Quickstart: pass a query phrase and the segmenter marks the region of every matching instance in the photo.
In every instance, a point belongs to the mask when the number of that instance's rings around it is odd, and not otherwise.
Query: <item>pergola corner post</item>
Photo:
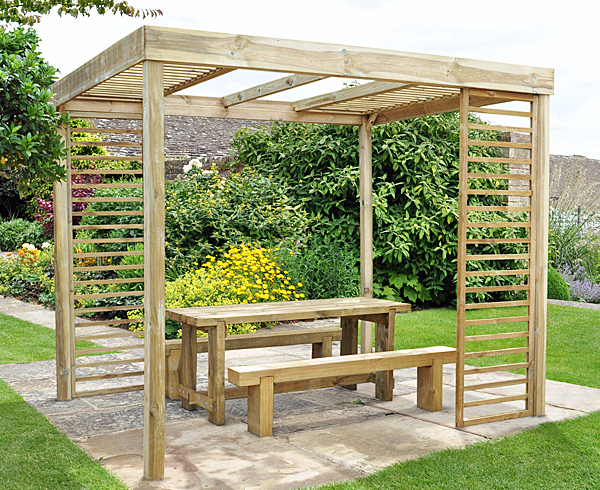
[[[361,287],[361,296],[371,298],[373,297],[373,210],[372,187],[372,136],[371,127],[374,118],[364,116],[363,121],[359,128],[359,185],[360,207],[360,265]],[[371,322],[361,321],[361,353],[371,352],[373,343],[373,331]]]
[[[70,128],[57,128],[67,151],[66,158],[60,162],[66,169],[66,181],[56,181],[53,186],[54,226],[55,247],[54,251],[55,271],[55,324],[56,346],[57,400],[71,400],[75,394],[75,353],[73,299],[73,264],[71,188]]]
[[[534,98],[532,110],[533,114],[532,166],[533,185],[532,206],[532,236],[535,240],[532,277],[534,284],[533,313],[533,357],[534,361],[533,372],[533,416],[545,415],[546,346],[547,328],[547,285],[548,263],[549,175],[549,95],[539,95]]]
[[[145,340],[144,399],[144,430],[143,445],[144,475],[149,481],[164,478],[165,440],[165,180],[164,157],[164,84],[163,63],[155,61],[144,61],[143,66],[144,87],[143,92],[143,153],[144,205],[144,234]]]

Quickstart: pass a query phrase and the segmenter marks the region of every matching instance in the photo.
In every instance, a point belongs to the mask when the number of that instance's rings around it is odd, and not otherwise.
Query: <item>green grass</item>
[[[4,314],[0,314],[0,364],[7,364],[29,362],[55,359],[56,355],[55,337],[55,333],[52,329],[24,321]],[[92,342],[84,341],[79,341],[75,343],[77,349],[84,349],[100,347]]]
[[[547,379],[593,387],[600,389],[600,310],[596,310],[552,305],[548,305],[547,364]],[[418,311],[413,313],[396,315],[395,349],[402,349],[439,345],[456,346],[456,310],[451,308],[441,308]],[[525,339],[505,339],[507,340],[467,343],[467,351],[495,349],[526,346]],[[467,312],[468,319],[526,315],[524,307],[484,310],[472,310]],[[507,324],[467,327],[467,335],[502,332],[518,331],[526,328],[525,323],[507,323]],[[474,359],[469,360],[469,364],[481,366],[485,365],[521,362],[525,360],[524,354]]]
[[[534,429],[493,441],[477,443],[462,449],[455,449],[437,452],[421,458],[393,465],[365,478],[321,487],[319,489],[353,490],[364,489],[375,490],[380,489],[390,490],[394,489],[479,490],[596,489],[600,488],[600,411],[583,417],[561,422],[544,424]]]
[[[2,489],[36,490],[45,489],[72,490],[107,490],[112,489],[127,490],[126,486],[115,476],[110,473],[98,463],[93,461],[87,454],[56,429],[47,419],[30,406],[4,382],[0,380],[0,485]]]

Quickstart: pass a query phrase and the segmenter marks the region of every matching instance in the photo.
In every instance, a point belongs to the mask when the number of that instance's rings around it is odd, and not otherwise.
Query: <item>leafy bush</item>
[[[286,246],[294,249],[307,240],[308,218],[300,205],[294,203],[286,195],[288,189],[252,171],[233,174],[227,179],[214,172],[190,171],[186,180],[166,183],[166,257],[177,259],[179,263],[203,262],[208,255],[220,255],[219,249],[226,248],[229,244],[258,242],[266,246]],[[80,221],[82,225],[143,223],[143,216],[117,216],[113,217],[87,216]],[[142,203],[92,203],[88,211],[142,210]],[[130,229],[115,230],[95,230],[90,237],[98,238],[142,237],[142,230]],[[98,189],[95,197],[142,197],[142,189]],[[108,247],[113,251],[125,249],[123,243]]]
[[[24,244],[16,253],[12,253],[5,258],[0,258],[0,294],[7,296],[12,296],[29,301],[45,303],[54,306],[54,273],[52,264],[53,252],[53,247],[46,243],[41,251],[31,244]]]
[[[42,226],[40,223],[27,221],[23,219],[18,218],[3,222],[0,222],[0,250],[7,251],[16,251],[23,243],[30,243],[40,247],[44,241]]]
[[[347,248],[340,248],[336,243],[325,243],[318,237],[297,252],[283,251],[283,257],[286,261],[289,273],[295,283],[299,282],[303,284],[307,299],[318,299],[348,297],[360,296],[360,275],[356,265],[356,259],[352,251]]]
[[[447,303],[455,298],[457,245],[459,128],[457,114],[443,114],[373,127],[374,277],[375,294],[381,297],[437,304]],[[359,250],[358,149],[358,131],[356,127],[275,123],[260,130],[238,132],[233,144],[242,163],[290,189],[289,194],[295,201],[302,202],[311,219],[312,233],[321,237],[323,242]],[[507,173],[507,166],[494,163],[471,163],[471,172]],[[473,249],[475,254],[484,249],[489,253],[518,253],[515,245],[496,244]],[[506,189],[506,180],[482,180],[470,180],[470,187]],[[469,196],[470,204],[503,205],[501,196]],[[498,156],[496,148],[471,147],[471,154],[479,156]],[[497,139],[497,133],[486,131],[472,131],[470,137],[476,139]],[[518,281],[516,277],[505,276],[502,280],[487,277],[486,281],[500,284]],[[484,216],[496,220],[523,220],[522,216],[508,218],[491,213]],[[487,267],[499,268],[507,264],[487,263]],[[504,228],[492,232],[504,235]]]
[[[548,268],[548,277],[547,288],[548,292],[547,294],[549,299],[554,299],[558,300],[569,301],[571,298],[569,291],[569,287],[566,282],[560,274],[550,265]]]

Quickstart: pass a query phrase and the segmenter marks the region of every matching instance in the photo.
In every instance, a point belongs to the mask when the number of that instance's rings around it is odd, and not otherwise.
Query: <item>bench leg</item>
[[[377,323],[375,335],[375,352],[394,351],[395,310],[390,310],[387,323]],[[376,398],[385,401],[393,401],[394,380],[393,371],[384,371],[376,373]]]
[[[417,373],[417,407],[431,412],[442,411],[442,399],[443,363],[443,359],[435,359],[431,366],[419,367]]]
[[[342,331],[341,350],[341,355],[350,355],[357,354],[358,350],[358,319],[350,317],[342,317],[340,319]],[[343,385],[344,388],[351,390],[356,390],[356,383],[351,385]]]
[[[181,384],[193,390],[196,390],[197,366],[197,329],[190,325],[182,324],[182,345],[180,379]],[[193,403],[190,403],[187,398],[182,398],[182,407],[187,410],[196,410],[197,406]]]
[[[224,322],[219,322],[217,326],[209,330],[208,337],[208,397],[215,400],[215,412],[208,412],[208,420],[215,425],[225,425],[225,346],[226,326]]]
[[[332,347],[333,337],[324,337],[322,342],[312,344],[312,358],[315,359],[315,358],[330,357],[332,356]]]
[[[169,353],[166,356],[166,391],[166,396],[172,400],[177,400],[181,398],[179,391],[180,377],[179,373],[180,365],[180,361],[182,353],[181,349],[171,349]]]
[[[273,377],[262,377],[259,385],[248,386],[248,431],[260,437],[272,436],[273,420],[273,399],[274,381]]]

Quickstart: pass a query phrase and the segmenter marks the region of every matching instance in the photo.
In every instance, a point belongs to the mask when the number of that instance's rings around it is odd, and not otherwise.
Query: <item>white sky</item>
[[[600,113],[600,3],[577,0],[558,2],[551,0],[492,1],[404,0],[304,0],[295,2],[282,0],[223,0],[219,1],[185,0],[130,0],[130,4],[139,8],[159,8],[165,15],[156,19],[133,19],[110,15],[74,18],[48,15],[35,27],[42,39],[42,51],[47,60],[65,75],[143,24],[361,46],[555,68],[555,95],[551,97],[550,151],[555,154],[580,155],[600,159],[600,143],[598,117]],[[236,72],[189,89],[188,93],[215,96],[222,96],[282,76],[253,72]],[[330,79],[315,87],[307,86],[283,93],[278,98],[295,100],[327,91],[341,89],[342,81]]]

